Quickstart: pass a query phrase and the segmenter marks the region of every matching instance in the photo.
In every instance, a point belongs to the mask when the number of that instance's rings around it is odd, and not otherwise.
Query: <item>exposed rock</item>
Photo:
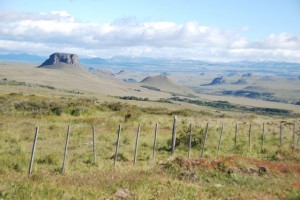
[[[237,85],[243,85],[247,84],[247,81],[244,79],[240,79],[232,84]]]
[[[118,198],[123,199],[127,199],[131,197],[131,192],[127,189],[119,189],[115,192],[115,196]]]
[[[120,75],[126,73],[124,72],[126,71],[122,70],[114,74],[116,75]]]
[[[227,168],[226,168],[225,172],[228,174],[232,174],[240,172],[240,170],[238,168],[234,167],[229,167]]]
[[[269,171],[267,167],[261,166],[260,166],[258,170],[259,175],[263,175],[267,173]]]
[[[254,166],[252,166],[248,167],[245,171],[246,174],[247,172],[247,174],[256,176],[259,175],[258,169]]]
[[[53,53],[46,61],[39,66],[39,67],[55,65],[60,64],[60,63],[67,64],[80,67],[80,64],[78,60],[78,56],[75,54],[64,53],[60,53],[56,52],[58,53]]]
[[[132,78],[127,78],[129,79],[123,79],[124,82],[131,83],[136,83],[137,81],[136,80]]]
[[[196,181],[199,179],[198,175],[196,173],[187,171],[188,172],[184,172],[180,174],[178,178],[181,180]]]
[[[252,77],[252,73],[246,73],[241,76],[243,77]]]
[[[300,105],[300,100],[298,101],[296,101],[291,104],[297,105]]]
[[[161,75],[161,76],[165,76],[166,77],[170,75],[170,74],[166,72],[162,72]]]
[[[207,84],[210,85],[219,85],[227,83],[226,82],[225,78],[222,76],[218,77],[217,77],[213,79],[211,83]]]

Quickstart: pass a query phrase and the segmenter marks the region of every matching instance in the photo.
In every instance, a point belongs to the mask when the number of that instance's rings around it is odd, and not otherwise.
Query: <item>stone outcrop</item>
[[[227,83],[226,82],[225,78],[222,76],[218,77],[217,77],[213,79],[211,83],[207,84],[210,85],[219,85]]]
[[[252,73],[246,73],[241,76],[243,77],[252,77]]]
[[[39,66],[39,67],[48,66],[54,66],[62,63],[63,64],[67,64],[72,65],[78,67],[80,66],[80,64],[78,60],[78,56],[75,54],[64,53],[60,53],[56,52],[58,53],[53,53],[46,61]]]
[[[244,79],[240,79],[232,84],[237,85],[243,85],[247,84],[247,81]]]

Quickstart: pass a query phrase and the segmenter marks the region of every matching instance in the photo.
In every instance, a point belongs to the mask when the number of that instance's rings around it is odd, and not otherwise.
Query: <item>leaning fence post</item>
[[[264,147],[264,143],[265,137],[264,135],[265,131],[265,127],[263,122],[262,132],[261,141],[261,154],[263,151]]]
[[[206,142],[207,141],[208,131],[208,122],[206,126],[205,136],[202,147],[202,152],[201,150],[200,158],[203,156]]]
[[[190,127],[189,140],[188,153],[188,158],[190,158],[191,142],[192,140],[192,123],[190,123]]]
[[[118,131],[118,135],[117,139],[116,148],[114,162],[114,167],[116,167],[116,163],[117,161],[119,148],[120,140],[121,129],[121,125],[119,125]]]
[[[66,162],[67,152],[68,146],[69,136],[70,130],[70,126],[68,125],[67,133],[65,145],[64,155],[63,164],[61,172],[62,174],[65,173]]]
[[[95,136],[96,138],[95,133],[96,135],[95,130],[95,126],[92,127],[93,131],[93,150],[94,164],[96,164],[96,141]]]
[[[175,151],[176,141],[176,125],[177,117],[175,114],[174,119],[172,133],[172,140],[171,153],[171,157],[173,155]]]
[[[133,167],[135,165],[137,156],[138,148],[138,144],[140,133],[140,125],[139,123],[136,137],[135,149],[134,156]]]
[[[32,170],[34,158],[35,151],[37,139],[39,130],[39,126],[37,126],[35,130],[34,142],[33,143],[31,157],[30,162],[28,175],[30,176],[32,172]]]
[[[218,158],[218,156],[221,144],[221,141],[223,133],[224,126],[222,122],[222,126],[220,135],[218,145],[217,151],[216,158]]]
[[[252,124],[250,123],[248,137],[248,143],[249,141],[248,146],[250,152],[251,150],[251,128]]]
[[[238,125],[236,122],[235,131],[234,144],[234,148],[236,152],[237,149],[237,135],[238,129]]]
[[[156,123],[155,131],[154,140],[153,146],[152,157],[154,160],[155,156],[155,152],[157,141],[158,126],[158,123]]]

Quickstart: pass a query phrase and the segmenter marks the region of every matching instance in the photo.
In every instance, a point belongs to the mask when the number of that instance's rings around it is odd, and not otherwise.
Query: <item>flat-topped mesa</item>
[[[53,67],[60,64],[65,64],[72,65],[78,67],[80,67],[80,64],[78,60],[78,56],[76,54],[62,53],[57,53],[59,52],[51,54],[49,58],[43,63],[38,67],[42,67],[45,66],[45,67],[49,66],[51,68],[52,65]]]

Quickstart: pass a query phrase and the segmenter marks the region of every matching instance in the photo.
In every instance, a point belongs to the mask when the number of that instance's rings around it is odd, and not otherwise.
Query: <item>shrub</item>
[[[57,106],[53,106],[51,109],[51,112],[56,115],[59,116],[63,113],[63,111],[61,107]]]
[[[112,111],[121,111],[124,106],[125,105],[120,102],[114,102],[110,103],[106,102],[102,104],[103,106],[108,108]]]
[[[160,89],[152,86],[148,86],[144,85],[140,87],[142,87],[150,90],[158,91],[162,91]]]
[[[56,165],[60,162],[59,161],[58,157],[54,154],[49,154],[45,156],[45,157],[37,159],[37,163],[42,164]]]
[[[177,110],[170,112],[170,115],[178,115],[185,116],[185,117],[193,115],[194,113],[192,110],[188,109],[183,109],[181,110]]]
[[[192,128],[192,134],[191,147],[197,147],[199,150],[201,147],[205,134],[206,129],[207,128],[203,127],[196,126]],[[190,130],[190,128],[188,124],[184,123],[181,126],[181,127],[178,132],[178,145],[179,145],[183,148],[187,148],[189,144]],[[177,141],[176,142],[177,144]]]
[[[70,114],[73,116],[79,116],[80,114],[81,113],[79,108],[78,107],[74,107],[76,108],[72,108],[70,111]]]
[[[34,115],[40,114],[44,114],[43,115],[48,113],[48,106],[46,102],[44,101],[40,101],[28,100],[26,101],[18,102],[14,104],[14,106],[16,110],[25,111],[29,112]]]

